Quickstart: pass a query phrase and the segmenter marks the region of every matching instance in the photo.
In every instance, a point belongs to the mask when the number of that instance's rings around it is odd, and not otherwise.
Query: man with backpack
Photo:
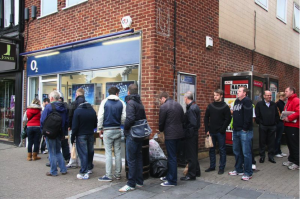
[[[67,169],[65,165],[64,159],[61,152],[61,140],[64,135],[63,131],[68,124],[68,113],[67,108],[63,102],[59,102],[60,94],[56,91],[52,91],[49,95],[50,101],[51,103],[47,105],[42,113],[41,118],[40,126],[43,133],[46,137],[46,142],[49,153],[50,167],[50,172],[45,173],[48,176],[57,176],[57,163],[60,168],[60,172],[64,175],[67,174]]]

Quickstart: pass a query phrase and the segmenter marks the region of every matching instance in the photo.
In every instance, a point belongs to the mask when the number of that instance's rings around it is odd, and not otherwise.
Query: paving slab
[[[262,192],[260,192],[252,190],[243,189],[239,188],[236,188],[232,190],[225,195],[226,196],[221,197],[222,199],[233,198],[233,197],[236,198],[254,199],[257,199],[261,194],[262,196]]]
[[[211,184],[209,184],[204,188],[188,196],[188,198],[195,198],[199,197],[204,198],[220,198],[225,195],[237,187],[225,185]]]

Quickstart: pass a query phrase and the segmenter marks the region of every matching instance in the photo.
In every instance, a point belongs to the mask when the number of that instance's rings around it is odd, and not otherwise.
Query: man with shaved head
[[[274,153],[275,147],[274,149],[275,141],[276,125],[279,121],[279,115],[276,104],[275,102],[271,101],[272,94],[270,91],[266,90],[264,93],[264,100],[257,103],[255,110],[256,117],[255,120],[256,122],[259,126],[259,143],[260,163],[264,163],[265,159],[265,152],[266,146],[267,144],[268,152],[268,160],[273,163],[276,163],[274,159]]]

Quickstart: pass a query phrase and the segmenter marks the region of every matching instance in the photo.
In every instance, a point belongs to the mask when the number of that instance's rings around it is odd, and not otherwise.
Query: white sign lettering
[[[38,72],[38,69],[36,60],[32,60],[31,63],[31,70],[37,72]]]

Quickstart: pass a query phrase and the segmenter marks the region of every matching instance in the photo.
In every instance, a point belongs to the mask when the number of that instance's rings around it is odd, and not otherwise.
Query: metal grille
[[[171,36],[170,35],[170,10],[172,2],[171,0],[157,0],[157,6],[156,25],[156,30],[157,34],[167,37]]]

